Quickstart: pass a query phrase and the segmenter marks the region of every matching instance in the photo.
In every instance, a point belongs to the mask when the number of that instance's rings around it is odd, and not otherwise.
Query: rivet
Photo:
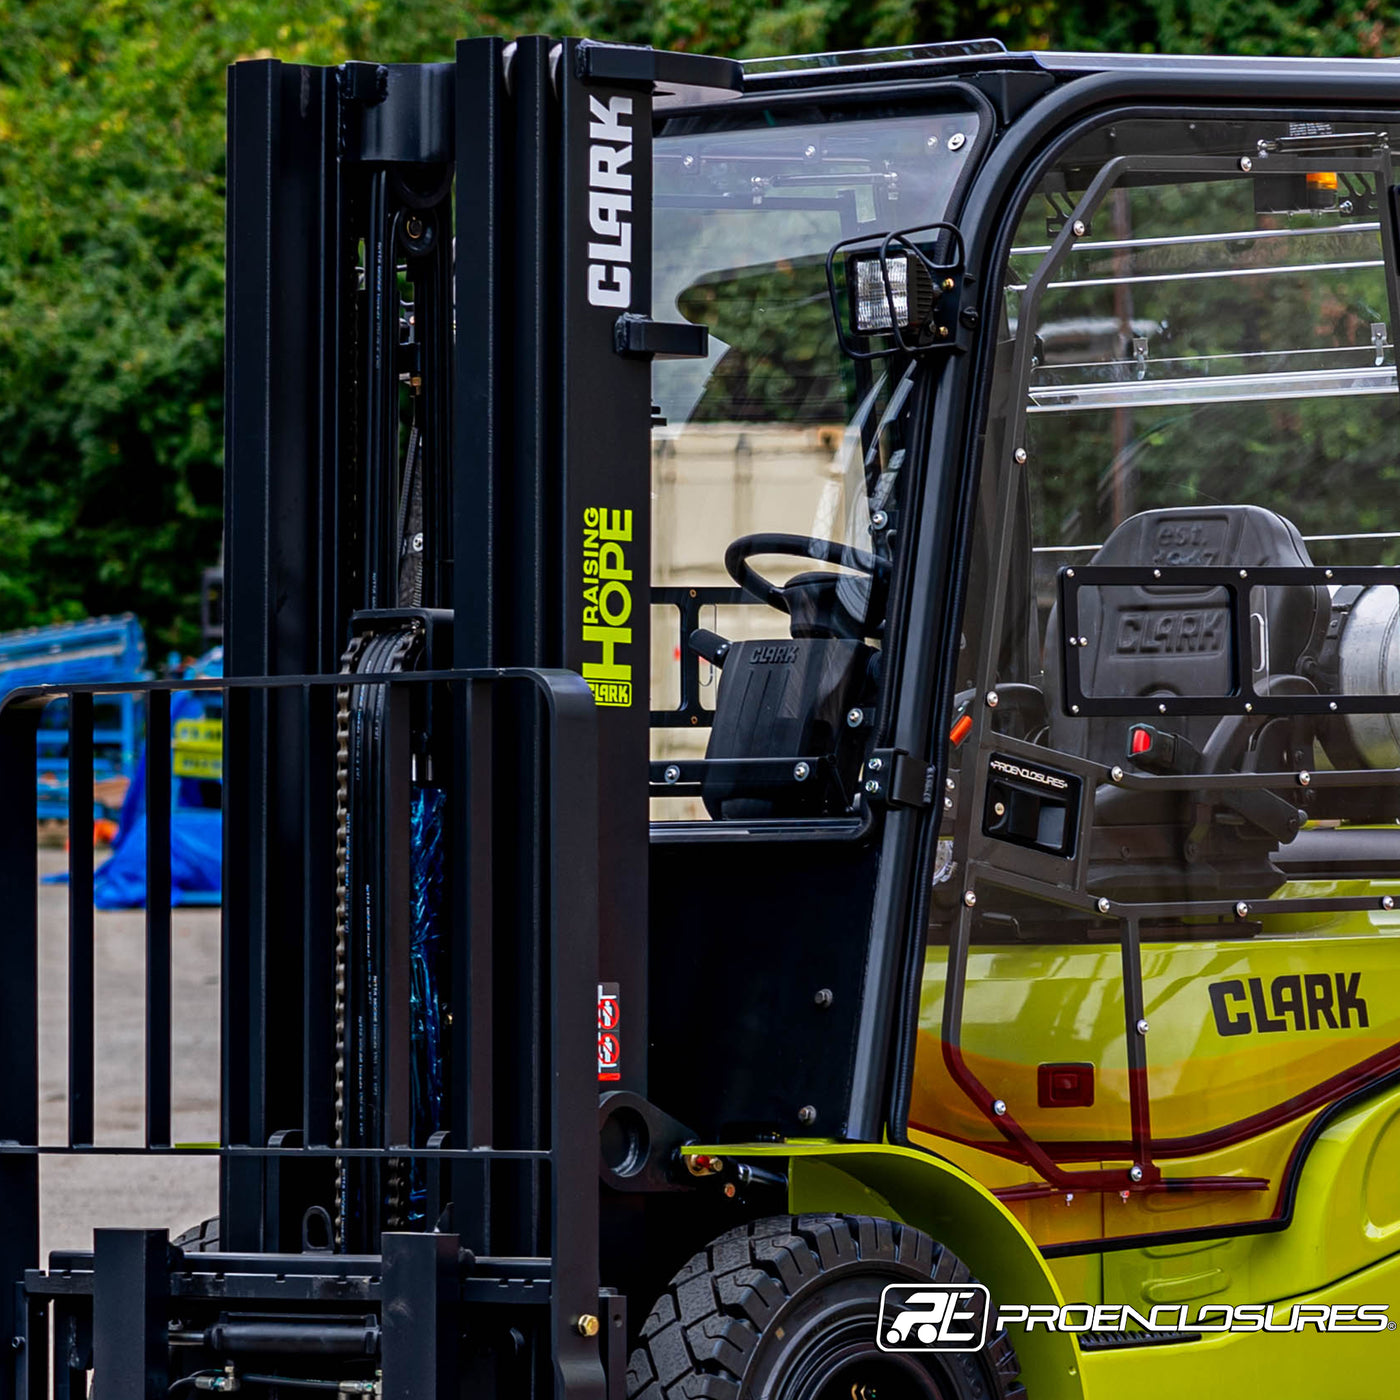
[[[1248,714],[1253,712],[1253,707],[1252,703],[1247,702],[1244,708],[1246,713]]]
[[[796,781],[800,782],[805,781],[810,774],[810,766],[804,761],[800,761],[794,766],[793,775]]]
[[[1129,1178],[1134,1182],[1141,1182],[1144,1174],[1141,1165],[1133,1164],[1129,1170]]]
[[[999,703],[999,697],[996,691],[994,690],[988,692],[985,698],[985,702],[988,708],[995,709]]]
[[[1252,170],[1252,162],[1251,158],[1247,156],[1240,157],[1239,166],[1242,171],[1247,173]]]
[[[1081,237],[1087,232],[1085,223],[1081,220],[1074,220],[1072,227],[1072,231],[1075,237]]]
[[[1088,645],[1087,637],[1081,635],[1078,639],[1078,644],[1081,648],[1089,646]]]
[[[1158,709],[1159,713],[1165,715],[1167,712],[1167,707],[1165,703],[1159,703]]]
[[[877,779],[867,779],[864,785],[864,790],[867,794],[874,795],[878,794],[881,790],[881,786]]]
[[[1072,568],[1067,568],[1065,572],[1067,578],[1075,578],[1075,570]]]
[[[867,763],[867,767],[871,772],[880,771],[883,767],[883,760],[878,756],[872,756]]]
[[[1074,1200],[1074,1192],[1066,1192],[1065,1197],[1065,1204],[1068,1205],[1072,1204]]]
[[[591,1338],[597,1335],[600,1329],[599,1319],[595,1315],[589,1314],[584,1314],[577,1319],[576,1328],[580,1335]]]
[[[815,1107],[811,1105],[804,1105],[798,1111],[797,1115],[799,1122],[805,1125],[812,1125],[816,1120],[818,1115]]]
[[[1330,701],[1328,707],[1330,712],[1336,712],[1338,707],[1336,701]]]
[[[815,1006],[821,1009],[828,1009],[834,1002],[834,993],[828,988],[822,988],[815,993],[813,1000]]]
[[[1019,465],[1025,465],[1028,460],[1028,451],[1023,447],[1017,447],[1013,454],[1015,462]]]
[[[682,160],[683,168],[689,169],[694,167],[696,160],[695,155],[685,155]]]
[[[962,148],[966,141],[966,137],[964,133],[959,132],[951,135],[948,139],[947,146],[950,151],[956,151]]]
[[[945,810],[950,811],[953,809],[954,804],[951,797],[945,797],[944,803]]]
[[[678,765],[672,764],[666,767],[663,774],[664,780],[666,784],[671,785],[675,784],[679,779],[681,770]]]
[[[1153,568],[1153,578],[1159,579],[1162,577],[1161,570],[1158,568]]]
[[[737,1194],[737,1187],[735,1183],[729,1182],[724,1185],[723,1189],[723,1193],[726,1198],[733,1199]]]
[[[1239,577],[1242,579],[1246,579],[1248,576],[1248,571],[1245,569],[1239,569]]]
[[[870,523],[872,530],[882,530],[888,525],[888,517],[887,513],[881,510],[874,511],[870,518]]]
[[[993,1102],[992,1107],[993,1113],[998,1116],[1004,1115],[1007,1110],[1007,1106],[1004,1100],[998,1099]]]
[[[1072,648],[1078,647],[1079,639],[1075,636],[1071,635],[1068,639],[1068,645]]]
[[[864,713],[862,709],[857,707],[849,710],[846,718],[848,726],[854,728],[859,727],[863,721],[864,717]]]
[[[945,778],[945,787],[947,791],[951,793],[956,791],[956,781],[951,777]]]
[[[1329,568],[1324,570],[1326,579],[1331,579],[1333,576],[1333,570]]]
[[[1004,804],[1000,802],[996,802],[993,807],[994,813],[997,817],[1001,817],[1005,815],[1006,808]],[[951,801],[947,804],[951,807]]]
[[[1235,906],[1235,912],[1236,916],[1242,919],[1248,916],[1249,912],[1249,906],[1247,902],[1243,901],[1239,901]]]
[[[1070,707],[1070,711],[1072,715],[1078,715],[1080,712],[1080,707],[1076,704],[1072,704]]]
[[[950,334],[949,326],[941,325],[937,329],[937,336],[940,338],[948,338]]]
[[[1381,908],[1388,911],[1393,910],[1395,906],[1394,898],[1389,895],[1381,897]]]
[[[969,907],[974,907],[977,902],[977,897],[974,891],[968,890],[964,892],[963,899],[965,906]]]
[[[815,145],[807,145],[804,150],[804,155],[808,158],[814,157],[817,153],[817,149]]]
[[[1310,785],[1311,777],[1309,771],[1300,771],[1297,775],[1297,782],[1299,786],[1306,787]]]
[[[1115,783],[1121,783],[1125,775],[1124,771],[1121,766],[1115,765],[1110,771],[1111,780]]]
[[[942,283],[942,290],[949,293],[955,289],[956,283],[952,277],[946,277]]]
[[[1150,1031],[1149,1022],[1145,1019],[1139,1019],[1136,1024],[1136,1030],[1141,1035],[1145,1035]]]
[[[1100,897],[1097,901],[1096,906],[1099,912],[1103,914],[1109,913],[1111,908],[1111,901],[1106,897]]]

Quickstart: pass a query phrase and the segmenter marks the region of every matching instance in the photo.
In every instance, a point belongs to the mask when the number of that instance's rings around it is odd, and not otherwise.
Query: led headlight
[[[893,302],[894,320],[893,325],[903,329],[925,325],[931,313],[937,296],[932,280],[920,260],[906,253],[890,253],[883,259],[884,277],[881,271],[881,258],[877,255],[856,255],[848,262],[848,284],[853,290],[853,330],[864,335],[892,330],[891,307]]]

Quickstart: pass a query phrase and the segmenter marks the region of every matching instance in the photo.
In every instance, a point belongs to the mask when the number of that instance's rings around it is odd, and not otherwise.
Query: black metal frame
[[[47,1310],[53,1304],[53,1335],[91,1334],[92,1359],[109,1394],[147,1397],[152,1377],[171,1380],[166,1337],[170,1298],[238,1299],[273,1310],[302,1298],[378,1303],[384,1312],[384,1391],[404,1398],[454,1394],[459,1370],[455,1323],[421,1331],[426,1314],[475,1299],[545,1304],[559,1396],[602,1397],[605,1383],[596,1345],[579,1332],[578,1318],[597,1313],[600,1279],[594,1058],[598,931],[597,712],[586,684],[574,673],[525,668],[356,676],[355,685],[380,686],[404,697],[427,688],[460,691],[468,728],[489,753],[497,694],[525,687],[541,701],[539,800],[544,817],[530,858],[542,896],[543,921],[531,929],[465,922],[464,945],[501,955],[503,942],[531,936],[544,977],[541,1041],[529,1063],[500,1075],[486,1046],[477,1078],[455,1077],[448,1120],[471,1146],[452,1147],[444,1133],[425,1145],[390,1135],[372,1148],[336,1148],[315,1122],[334,1070],[330,1040],[304,1061],[293,1085],[300,1111],[260,1140],[242,1133],[226,1107],[220,1145],[208,1148],[175,1145],[170,1135],[170,748],[148,744],[145,1096],[145,1148],[110,1147],[92,1143],[93,1003],[89,990],[69,1001],[69,1138],[66,1144],[41,1145],[37,1131],[37,842],[5,850],[7,876],[30,891],[10,908],[4,931],[11,975],[0,984],[0,1019],[15,1042],[0,1102],[6,1140],[0,1143],[0,1248],[21,1287],[15,1336],[27,1369],[14,1395],[46,1395]],[[197,1261],[169,1249],[164,1231],[99,1231],[95,1253],[64,1256],[39,1269],[37,1161],[43,1155],[143,1155],[216,1156],[255,1179],[275,1237],[284,1175],[293,1164],[326,1167],[336,1156],[439,1163],[429,1194],[454,1203],[453,1228],[445,1234],[385,1235],[384,1260],[335,1255],[232,1252]],[[171,693],[190,690],[257,701],[278,692],[296,700],[308,763],[335,739],[313,699],[343,684],[337,675],[151,682],[138,688],[155,720],[149,734],[168,733]],[[0,768],[33,762],[38,713],[51,699],[70,698],[74,759],[87,749],[87,770],[74,766],[74,801],[91,781],[91,697],[132,689],[118,684],[18,690],[0,710]],[[540,1207],[545,1236],[513,1241],[496,1231],[511,1259],[458,1249],[461,1241],[491,1241],[487,1196],[471,1193],[480,1171],[545,1169]],[[545,1111],[534,1140],[497,1148],[473,1099],[499,1078],[535,1078]],[[93,872],[90,850],[69,867],[70,975],[91,985]],[[495,988],[473,978],[470,958],[459,971],[456,1019],[469,1026],[489,1009]],[[406,822],[390,846],[391,862],[406,872],[410,834]],[[244,938],[225,907],[222,938],[224,961]],[[390,1326],[392,1299],[403,1298],[413,1325]],[[307,978],[302,1022],[312,1023],[315,981]],[[383,1282],[347,1291],[345,1278],[382,1276]],[[304,859],[315,862],[314,828],[306,829]],[[388,991],[406,1004],[408,989],[401,978]],[[406,1043],[407,1016],[389,1016]],[[287,1288],[287,1273],[307,1277],[301,1288]],[[491,841],[487,823],[475,829],[476,842]],[[234,1071],[224,1046],[224,1082]]]

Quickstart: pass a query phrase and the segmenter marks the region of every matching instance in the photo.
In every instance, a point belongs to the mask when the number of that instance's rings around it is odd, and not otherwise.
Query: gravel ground
[[[41,1251],[91,1248],[93,1226],[168,1227],[174,1234],[217,1212],[217,1162],[211,1157],[103,1157],[43,1157],[41,1167],[42,1216]],[[99,1146],[138,1146],[144,1139],[144,912],[97,912],[95,929],[96,1007],[95,1133]],[[218,1135],[219,1049],[219,910],[211,909],[176,910],[173,916],[172,949],[173,1126],[175,1142],[212,1142]],[[40,885],[40,1133],[44,1144],[66,1143],[67,1087],[67,886]],[[67,860],[62,850],[41,851],[42,872],[63,871]]]

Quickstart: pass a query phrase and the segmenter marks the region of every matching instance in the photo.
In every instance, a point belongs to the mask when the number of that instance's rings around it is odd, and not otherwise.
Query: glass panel
[[[1045,1244],[1267,1220],[1281,1207],[1300,1140],[1321,1112],[1400,1065],[1394,945],[1400,917],[1400,400],[1396,383],[1394,258],[1379,213],[1393,184],[1389,134],[1373,127],[1143,119],[1092,133],[1051,170],[1023,213],[1008,268],[955,713],[915,1081],[914,1126],[1001,1192]],[[1087,1193],[1101,1204],[1061,1209]]]

